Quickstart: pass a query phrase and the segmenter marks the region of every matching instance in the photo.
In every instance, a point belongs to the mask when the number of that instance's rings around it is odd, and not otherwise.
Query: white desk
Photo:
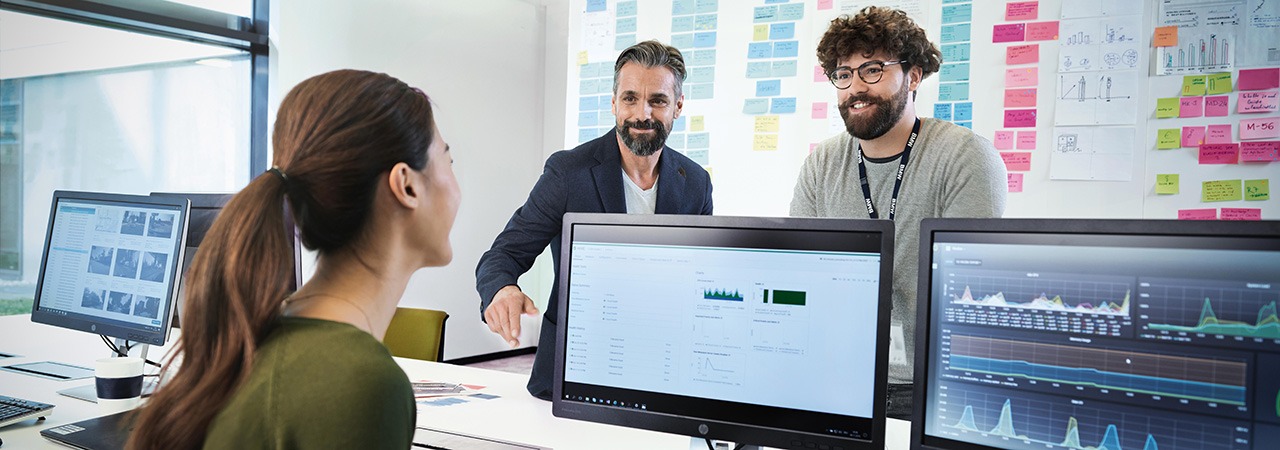
[[[425,406],[419,408],[417,425],[564,450],[609,448],[622,450],[687,449],[691,439],[687,437],[553,417],[550,403],[530,396],[525,389],[527,376],[481,369],[397,358],[398,362],[412,381],[426,379],[487,386],[482,392],[500,397],[487,400],[470,399],[465,403],[446,406]],[[43,422],[27,421],[0,429],[1,449],[65,449],[39,436],[41,430],[98,416],[97,405],[56,394],[57,390],[93,383],[92,379],[69,381],[54,381],[0,370],[0,395],[7,395],[56,405],[52,415]],[[109,356],[109,351],[96,335],[32,323],[29,315],[0,317],[0,353],[18,353],[21,357],[0,359],[0,365],[51,360],[92,368],[94,359]],[[887,450],[902,450],[909,446],[909,422],[889,419],[887,427]],[[151,350],[148,359],[158,360],[166,349]]]

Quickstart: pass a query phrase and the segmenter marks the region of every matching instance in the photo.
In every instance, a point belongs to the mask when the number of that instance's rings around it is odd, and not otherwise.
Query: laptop
[[[135,416],[131,410],[119,413],[105,416],[64,425],[43,430],[40,433],[43,437],[53,442],[75,448],[89,450],[109,450],[124,449],[130,433],[134,427]]]

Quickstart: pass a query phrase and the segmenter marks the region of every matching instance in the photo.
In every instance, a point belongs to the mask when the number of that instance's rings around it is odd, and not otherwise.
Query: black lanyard
[[[892,197],[888,217],[890,221],[894,220],[896,209],[896,205],[909,157],[920,130],[921,120],[916,118],[911,134],[901,155],[900,162],[896,177],[896,181],[892,193]],[[878,219],[878,214],[874,207],[861,145],[858,145],[858,162],[861,186],[870,219]]]

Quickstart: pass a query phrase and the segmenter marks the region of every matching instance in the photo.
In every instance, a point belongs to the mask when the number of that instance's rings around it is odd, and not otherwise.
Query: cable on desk
[[[128,352],[132,349],[133,345],[129,341],[125,341],[125,348],[122,350],[104,335],[99,335],[103,342],[117,355],[121,357],[128,357]],[[159,368],[163,367],[159,363],[144,359],[144,363]],[[158,376],[158,374],[152,374],[144,376]]]

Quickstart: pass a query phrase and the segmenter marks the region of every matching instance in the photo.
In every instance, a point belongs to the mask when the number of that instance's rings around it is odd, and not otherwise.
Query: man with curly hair
[[[938,119],[916,117],[915,93],[923,79],[938,71],[942,56],[923,31],[903,11],[867,6],[854,17],[844,16],[834,19],[818,45],[817,57],[837,91],[838,103],[847,131],[824,141],[807,158],[796,183],[790,209],[791,216],[887,219],[895,221],[895,250],[889,384],[889,417],[908,419],[911,414],[919,228],[921,219],[931,217],[1001,217],[1005,207],[1006,173],[1000,157],[990,142],[967,129]]]

